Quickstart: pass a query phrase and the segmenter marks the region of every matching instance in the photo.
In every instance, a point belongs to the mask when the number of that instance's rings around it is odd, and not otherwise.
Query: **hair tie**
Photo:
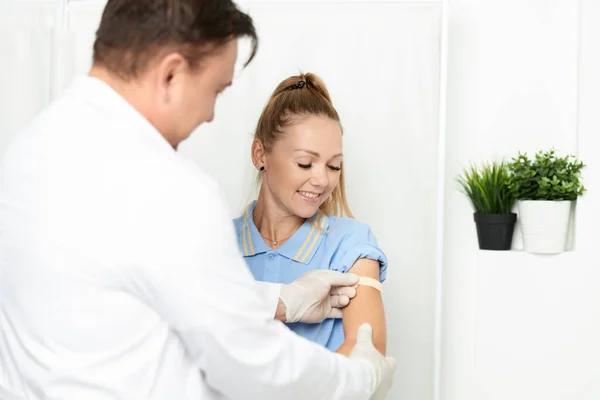
[[[307,81],[301,80],[294,84],[290,86],[290,90],[303,88],[304,86],[313,88],[315,87],[313,83],[309,80],[308,79],[306,80]]]

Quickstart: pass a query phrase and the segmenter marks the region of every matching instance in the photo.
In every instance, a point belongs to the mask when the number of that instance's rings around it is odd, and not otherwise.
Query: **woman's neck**
[[[301,227],[305,220],[303,218],[287,213],[272,200],[268,199],[263,193],[260,193],[255,206],[252,217],[256,227],[261,235],[269,245],[279,246],[286,241]]]

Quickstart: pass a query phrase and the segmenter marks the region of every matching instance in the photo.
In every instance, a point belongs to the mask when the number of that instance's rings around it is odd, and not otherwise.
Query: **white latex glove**
[[[396,367],[396,360],[391,357],[384,357],[374,346],[372,340],[372,328],[370,324],[364,323],[359,328],[356,343],[348,358],[364,361],[370,365],[373,373],[373,386],[371,400],[384,400],[392,385],[393,377]]]
[[[342,273],[330,270],[314,270],[307,273],[290,284],[281,285],[280,298],[286,308],[286,322],[320,323],[327,318],[341,318],[342,314],[341,308],[345,307],[356,294],[356,290],[352,286],[358,283],[359,277],[354,274]]]

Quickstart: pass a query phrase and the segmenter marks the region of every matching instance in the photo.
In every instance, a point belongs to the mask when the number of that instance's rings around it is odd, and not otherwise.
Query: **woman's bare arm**
[[[348,356],[356,341],[356,336],[359,326],[365,322],[371,324],[373,331],[373,341],[376,348],[385,356],[386,350],[386,325],[384,308],[381,293],[376,289],[368,286],[358,285],[356,297],[352,299],[349,305],[343,309],[343,325],[345,336],[345,341],[336,352]],[[368,259],[358,259],[349,272],[361,276],[373,278],[379,280],[379,275],[380,265],[379,261]]]

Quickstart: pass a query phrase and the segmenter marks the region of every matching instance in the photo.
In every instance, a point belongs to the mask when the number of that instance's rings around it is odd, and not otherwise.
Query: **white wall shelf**
[[[512,250],[502,251],[478,250],[477,261],[478,266],[488,266],[492,268],[499,267],[504,267],[510,270],[522,268],[548,267],[552,266],[568,268],[568,262],[575,262],[583,256],[576,251],[567,251],[557,254],[532,254],[519,249]]]

